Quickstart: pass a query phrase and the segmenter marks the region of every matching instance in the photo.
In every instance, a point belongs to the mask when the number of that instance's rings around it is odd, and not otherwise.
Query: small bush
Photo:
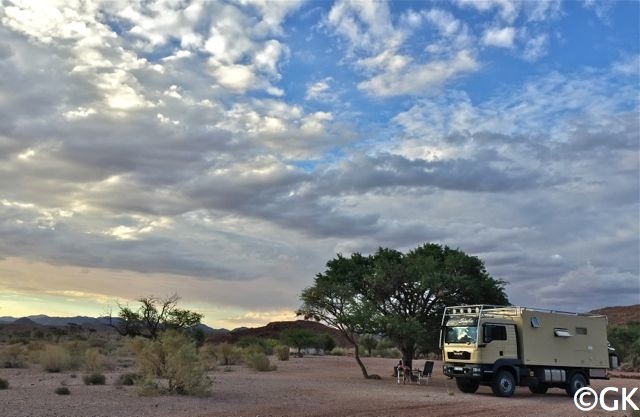
[[[143,376],[139,382],[142,395],[153,395],[154,389],[158,390],[158,385],[154,378],[165,379],[168,385],[168,392],[189,395],[204,395],[208,394],[211,384],[194,344],[190,339],[183,334],[175,331],[165,331],[158,340],[152,341],[138,342],[135,348],[138,365]]]
[[[135,385],[136,382],[140,379],[140,375],[139,375],[135,373],[127,373],[125,374],[121,374],[118,378],[116,382],[117,385],[121,385],[130,386]]]
[[[275,349],[277,356],[280,361],[288,361],[289,359],[290,350],[289,346],[284,346],[280,345],[282,346],[277,346]]]
[[[72,362],[68,352],[60,346],[54,345],[48,345],[45,350],[40,353],[40,362],[46,372],[59,372],[70,369],[72,366]]]
[[[59,395],[70,395],[70,390],[66,387],[57,387],[54,392]]]
[[[277,369],[277,367],[271,364],[268,358],[264,353],[260,352],[250,352],[245,355],[244,360],[249,368],[260,372],[269,371],[273,371]]]
[[[242,355],[242,350],[234,346],[227,343],[222,343],[217,345],[215,349],[216,353],[216,357],[218,358],[218,362],[222,365],[234,365],[240,362]]]
[[[7,380],[0,378],[0,389],[8,389],[9,387],[9,382]]]
[[[106,379],[105,375],[98,373],[94,373],[83,376],[83,381],[85,385],[104,385],[106,381]]]
[[[340,347],[335,347],[330,351],[330,355],[337,356],[345,356],[346,354],[346,350]]]
[[[113,369],[113,364],[106,356],[99,352],[99,349],[93,348],[86,351],[84,361],[84,370],[88,372],[99,372],[103,371],[107,369]]]
[[[22,344],[15,344],[6,347],[0,354],[0,365],[6,368],[20,368],[25,367],[25,361],[26,353]]]
[[[215,370],[217,366],[218,361],[216,349],[212,344],[204,344],[199,350],[199,355],[203,365],[207,370]]]

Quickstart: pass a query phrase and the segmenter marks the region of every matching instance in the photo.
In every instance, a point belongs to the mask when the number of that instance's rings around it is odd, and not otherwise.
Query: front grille
[[[452,351],[447,353],[447,357],[448,359],[469,360],[471,356],[470,352],[466,351]]]

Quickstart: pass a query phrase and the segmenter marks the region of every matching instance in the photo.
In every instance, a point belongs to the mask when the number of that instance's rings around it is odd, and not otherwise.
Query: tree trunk
[[[412,364],[414,349],[404,348],[405,347],[401,348],[403,365],[409,368],[410,369],[412,368]]]
[[[363,363],[360,358],[359,353],[359,348],[357,343],[354,343],[355,351],[355,359],[356,361],[360,367],[364,377],[368,379],[369,377],[368,373]]]

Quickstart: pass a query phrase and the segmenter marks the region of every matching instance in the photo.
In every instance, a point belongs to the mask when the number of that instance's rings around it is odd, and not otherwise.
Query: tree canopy
[[[356,359],[366,378],[367,372],[358,356],[357,335],[367,333],[384,334],[394,341],[402,353],[405,365],[410,366],[416,349],[429,350],[437,349],[441,315],[445,306],[461,304],[486,304],[507,305],[508,300],[504,290],[505,282],[494,278],[488,274],[482,261],[459,250],[435,244],[425,244],[406,253],[386,248],[379,248],[377,252],[368,256],[355,253],[348,257],[339,254],[327,263],[325,272],[316,275],[314,285],[304,290],[300,296],[303,304],[298,313],[308,318],[315,318],[341,330],[356,349]]]
[[[123,306],[119,305],[120,310],[118,316],[117,324],[112,325],[120,334],[133,337],[140,336],[151,339],[156,339],[160,331],[168,329],[184,329],[191,328],[199,324],[203,318],[202,314],[188,310],[178,308],[177,305],[180,298],[176,293],[165,298],[160,298],[152,296],[142,297],[137,300],[141,304],[137,309],[133,309],[128,306]]]

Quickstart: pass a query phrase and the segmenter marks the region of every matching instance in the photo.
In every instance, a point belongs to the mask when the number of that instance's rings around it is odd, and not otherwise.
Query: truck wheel
[[[536,386],[530,386],[529,389],[533,394],[545,394],[547,391],[549,387],[545,384],[544,383],[540,383]]]
[[[573,397],[578,390],[583,387],[587,386],[586,380],[583,374],[576,372],[571,375],[569,379],[568,383],[566,387],[566,391],[569,396]]]
[[[464,393],[475,393],[477,390],[479,386],[479,382],[475,380],[466,378],[456,378],[456,384],[459,390]]]
[[[509,397],[513,395],[515,391],[516,385],[514,375],[509,371],[505,369],[501,369],[495,374],[491,385],[493,393],[497,396],[502,397]]]

